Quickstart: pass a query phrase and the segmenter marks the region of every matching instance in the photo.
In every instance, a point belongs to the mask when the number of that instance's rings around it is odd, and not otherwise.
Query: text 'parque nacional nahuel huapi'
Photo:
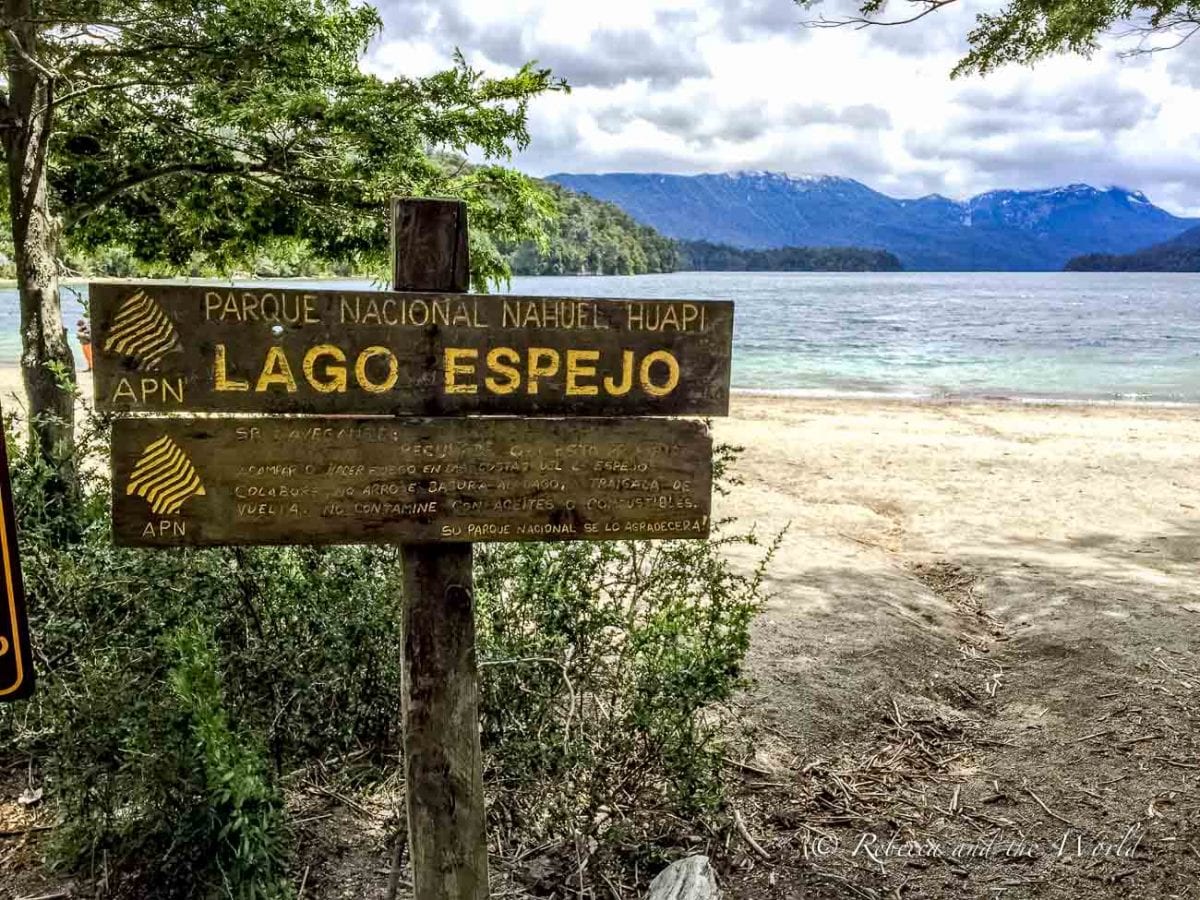
[[[505,414],[514,415],[722,415],[727,413],[733,315],[732,303],[668,300],[614,300],[458,294],[429,294],[135,284],[94,284],[90,288],[97,408],[113,412],[272,412],[419,415]]]

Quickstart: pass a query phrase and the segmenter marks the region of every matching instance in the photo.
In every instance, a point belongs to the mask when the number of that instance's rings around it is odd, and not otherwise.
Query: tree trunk
[[[6,19],[12,24],[5,43],[9,88],[2,133],[9,179],[9,198],[14,246],[14,259],[20,298],[22,345],[22,373],[28,399],[29,427],[33,449],[58,470],[62,488],[69,492],[75,489],[76,477],[73,442],[75,365],[63,324],[57,269],[58,226],[48,209],[47,160],[53,113],[53,77],[38,61],[37,25],[31,21],[30,0],[4,0]]]

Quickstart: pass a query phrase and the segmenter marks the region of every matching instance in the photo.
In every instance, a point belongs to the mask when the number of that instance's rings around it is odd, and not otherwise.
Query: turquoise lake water
[[[926,397],[991,396],[1037,399],[1135,400],[1145,402],[1200,402],[1200,275],[1155,275],[1116,273],[680,273],[665,275],[619,277],[547,277],[514,279],[511,292],[541,295],[647,298],[730,299],[736,302],[734,388],[817,395],[855,393]],[[0,290],[0,364],[14,364],[20,355],[16,290]],[[64,291],[64,318],[72,335],[86,299],[86,290],[74,286]],[[313,287],[363,287],[368,281],[313,283]]]

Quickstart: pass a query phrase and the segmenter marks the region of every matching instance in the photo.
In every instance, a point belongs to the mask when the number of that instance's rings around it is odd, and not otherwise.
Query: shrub
[[[782,535],[767,543],[754,570],[742,573],[729,564],[727,551],[734,545],[759,545],[756,534],[734,534],[729,521],[717,524],[711,541],[494,544],[477,549],[475,564],[484,746],[493,833],[517,846],[535,843],[557,848],[560,868],[569,855],[572,882],[617,868],[630,869],[678,842],[719,811],[724,800],[722,765],[729,727],[716,711],[742,684],[742,664],[749,647],[750,623],[764,601],[764,576]],[[730,470],[741,448],[719,445],[714,456],[714,490],[721,495],[740,480]],[[561,886],[564,866],[555,873]]]
[[[492,819],[497,832],[524,843],[549,843],[588,848],[572,864],[595,864],[602,873],[608,866],[628,864],[691,831],[695,819],[716,812],[723,801],[721,720],[707,713],[737,690],[749,641],[749,625],[761,604],[764,569],[772,548],[752,574],[737,574],[721,555],[724,544],[754,542],[753,536],[703,541],[493,545],[476,553],[476,575],[482,677],[483,739],[489,768],[484,781],[493,786]]]
[[[24,572],[40,678],[38,693],[27,703],[0,710],[0,746],[36,760],[62,820],[51,847],[53,862],[90,871],[108,863],[111,883],[141,881],[153,897],[277,897],[290,845],[279,794],[279,776],[285,764],[368,746],[380,760],[397,749],[400,687],[398,614],[392,582],[396,554],[388,548],[233,548],[160,552],[112,546],[106,477],[93,465],[87,465],[81,502],[67,505],[42,488],[55,472],[15,446],[10,450]],[[81,453],[104,443],[105,429],[99,422],[81,440]]]
[[[398,555],[393,548],[234,548],[158,551],[114,547],[110,537],[109,485],[99,465],[107,439],[104,422],[93,422],[81,439],[85,485],[75,502],[64,502],[42,488],[55,473],[12,446],[14,489],[40,683],[32,701],[0,710],[0,748],[38,761],[46,791],[64,824],[53,834],[52,861],[88,873],[103,868],[116,896],[266,898],[285,896],[292,844],[284,802],[284,773],[330,756],[365,750],[381,779],[394,772],[399,745],[400,665]],[[751,620],[761,601],[762,570],[738,575],[724,559],[724,544],[755,541],[749,536],[701,541],[490,545],[476,550],[476,582],[486,775],[492,828],[502,843],[537,841],[563,861],[569,847],[573,878],[633,861],[721,806],[721,732],[713,709],[737,688]],[[724,475],[730,454],[723,451],[716,468]]]

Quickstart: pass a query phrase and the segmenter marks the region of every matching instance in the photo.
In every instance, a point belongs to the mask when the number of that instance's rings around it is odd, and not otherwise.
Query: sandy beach
[[[1039,885],[1037,896],[1118,896],[1135,883],[1143,896],[1178,896],[1200,867],[1195,831],[1200,821],[1200,720],[1198,716],[1200,596],[1196,565],[1200,542],[1200,419],[1195,408],[805,399],[737,395],[729,418],[715,421],[716,439],[744,447],[735,471],[743,481],[715,509],[764,536],[788,528],[768,578],[773,597],[755,627],[750,663],[753,681],[736,709],[757,737],[740,762],[746,778],[737,804],[763,854],[747,849],[746,865],[728,885],[734,897],[844,897],[846,884],[875,896],[944,897],[993,896],[998,884]],[[900,858],[852,852],[867,831],[887,821],[913,840],[977,843],[987,835],[1030,841],[1035,850],[1017,862],[981,851],[979,858],[923,858],[916,868]],[[1132,825],[1145,831],[1135,855],[1085,858],[1094,842],[1118,842]],[[7,410],[19,383],[17,369],[0,369],[0,390]],[[814,859],[811,841],[823,833],[836,848]]]
[[[1194,409],[1120,406],[1047,406],[757,398],[739,396],[717,437],[746,447],[738,470],[746,482],[725,499],[723,511],[768,532],[789,528],[770,575],[774,597],[755,627],[750,663],[755,682],[740,706],[758,734],[748,762],[743,814],[773,865],[752,854],[737,897],[791,897],[802,884],[816,896],[896,896],[957,897],[991,896],[1007,884],[1012,896],[1119,896],[1187,896],[1182,886],[1196,883],[1200,712],[1200,588],[1195,569],[1200,550],[1200,423]],[[909,839],[959,849],[952,859],[866,853],[863,834],[887,821]],[[1015,863],[988,841],[1026,842],[1030,853]],[[1127,833],[1144,837],[1127,857],[1115,849]]]

